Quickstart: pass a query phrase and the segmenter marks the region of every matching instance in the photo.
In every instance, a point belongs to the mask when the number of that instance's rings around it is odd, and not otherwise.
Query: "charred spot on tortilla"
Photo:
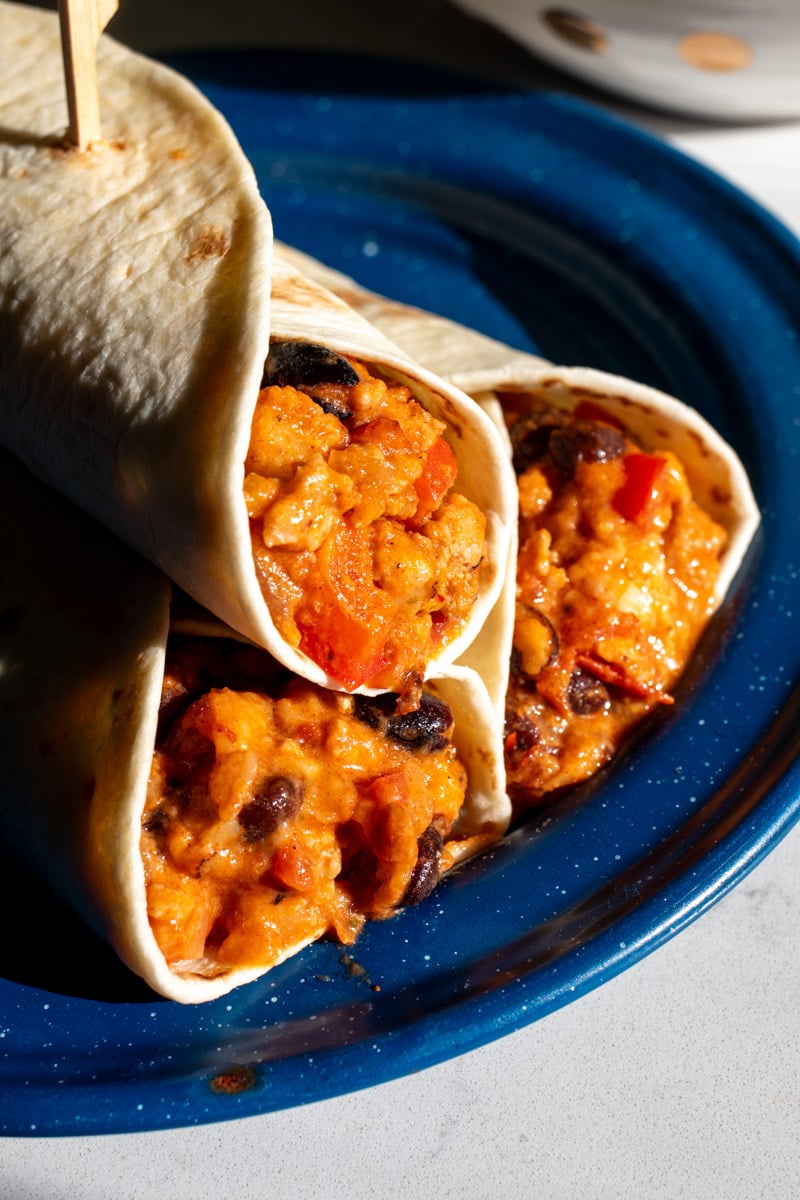
[[[66,164],[73,169],[95,169],[104,153],[123,154],[127,149],[127,141],[122,138],[92,141],[87,147],[80,147],[66,134],[55,137],[32,139],[37,144],[42,147],[49,158]]]
[[[312,305],[320,312],[327,310],[340,312],[347,307],[339,297],[310,284],[300,275],[285,276],[281,274],[275,274],[271,283],[271,295],[273,303],[287,303],[291,305]]]
[[[185,259],[187,263],[223,257],[227,254],[230,248],[230,239],[226,231],[219,226],[211,225],[200,230],[195,237]]]

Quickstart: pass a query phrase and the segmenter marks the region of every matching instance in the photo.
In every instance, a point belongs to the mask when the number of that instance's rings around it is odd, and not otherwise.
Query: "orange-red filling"
[[[419,901],[436,884],[443,864],[442,847],[462,806],[467,780],[451,741],[452,717],[445,704],[426,694],[417,713],[396,716],[393,697],[358,698],[330,692],[276,670],[268,655],[233,643],[177,639],[171,644],[163,694],[163,717],[143,820],[142,848],[150,923],[163,954],[174,969],[211,974],[241,966],[270,966],[305,943],[326,934],[351,944],[366,919],[385,917],[403,905]]]
[[[534,396],[507,394],[501,398],[514,445],[519,488],[519,550],[512,678],[508,694],[505,750],[511,794],[521,808],[555,790],[587,778],[610,759],[633,727],[658,705],[672,703],[671,691],[685,667],[714,607],[714,589],[726,533],[694,502],[682,463],[666,449],[647,454],[621,426],[597,405],[568,417]]]
[[[416,401],[407,387],[380,378],[375,370],[353,363],[360,377],[356,385],[324,384],[313,387],[267,386],[260,394],[253,423],[244,484],[256,568],[269,609],[281,634],[350,691],[362,685],[406,693],[417,689],[431,655],[463,629],[478,594],[485,547],[485,518],[477,507],[453,489],[457,471],[454,455],[443,435],[445,427]],[[351,414],[342,418],[329,409]]]

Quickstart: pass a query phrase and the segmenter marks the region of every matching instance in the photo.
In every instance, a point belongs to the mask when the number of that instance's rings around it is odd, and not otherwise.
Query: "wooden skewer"
[[[58,0],[69,119],[69,140],[82,150],[101,138],[101,129],[96,62],[96,49],[99,36],[118,8],[118,0]]]

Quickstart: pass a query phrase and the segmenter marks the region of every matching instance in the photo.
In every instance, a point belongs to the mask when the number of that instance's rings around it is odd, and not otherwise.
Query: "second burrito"
[[[502,429],[515,472],[519,511],[517,560],[492,618],[466,652],[466,659],[480,671],[498,706],[505,705],[505,760],[510,794],[520,812],[592,776],[613,757],[634,729],[656,708],[672,704],[675,687],[689,664],[710,619],[726,597],[759,524],[759,513],[744,467],[734,451],[696,410],[653,387],[588,367],[555,365],[437,316],[371,293],[350,279],[292,248],[278,245],[276,254],[338,293],[408,351],[464,388]]]

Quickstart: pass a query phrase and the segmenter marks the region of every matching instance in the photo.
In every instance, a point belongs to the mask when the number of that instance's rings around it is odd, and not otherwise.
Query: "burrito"
[[[32,476],[5,452],[0,458],[0,498],[15,520],[3,523],[4,569],[0,581],[0,830],[3,840],[112,944],[126,964],[160,994],[185,1004],[208,1000],[258,976],[321,936],[352,944],[367,921],[384,919],[426,898],[446,871],[500,837],[509,822],[501,739],[481,679],[456,665],[427,680],[416,709],[406,711],[393,693],[358,695],[332,691],[291,672],[265,651],[230,631],[170,584],[161,572]]]
[[[273,259],[271,221],[250,165],[221,115],[181,76],[102,37],[97,55],[104,140],[81,153],[63,141],[67,112],[56,15],[0,1],[0,389],[0,440],[40,478],[104,523],[212,613],[295,672],[326,687],[351,692],[396,691],[413,708],[424,678],[457,659],[481,628],[503,586],[514,522],[513,478],[496,427],[460,390],[421,367],[330,292]]]
[[[505,755],[509,790],[518,812],[598,772],[649,713],[674,701],[674,690],[710,619],[727,594],[759,524],[759,512],[744,468],[734,451],[696,410],[653,388],[591,368],[558,366],[435,316],[371,293],[345,276],[288,247],[278,246],[275,253],[340,295],[398,344],[469,393],[503,430],[516,477],[518,501],[518,547],[495,636],[477,640],[466,653],[495,693],[501,678],[495,655],[511,629],[505,705]]]

